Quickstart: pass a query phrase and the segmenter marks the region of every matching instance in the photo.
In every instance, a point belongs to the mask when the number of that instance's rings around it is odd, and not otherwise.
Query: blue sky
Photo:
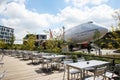
[[[110,29],[111,27],[109,26],[113,25],[117,24],[116,23],[112,16],[116,10],[120,9],[120,0],[0,0],[0,25],[8,26],[9,27],[14,28],[15,32],[16,41],[18,40],[22,40],[22,39],[28,32],[30,33],[34,33],[39,34],[44,33],[45,29],[47,31],[50,29],[52,29],[52,31],[61,32],[60,29],[63,27],[61,26],[65,26],[65,29],[68,29],[75,26],[80,24],[84,22],[90,21],[90,20],[94,21],[99,24],[103,25],[107,28]]]
[[[36,1],[32,0],[27,0],[29,1],[25,1],[27,2],[25,3],[27,8],[31,10],[34,10],[40,13],[45,13],[54,14],[59,13],[60,10],[67,6],[67,5],[64,0],[34,0]]]
[[[60,12],[60,10],[64,9],[66,6],[72,6],[69,4],[65,3],[65,0],[34,0],[36,1],[32,0],[27,0],[25,4],[26,4],[26,8],[28,8],[30,10],[34,10],[40,13],[47,13],[52,14],[56,14]],[[119,9],[120,7],[119,3],[120,5],[120,0],[110,0],[107,2],[105,3],[115,9]]]
[[[120,0],[109,0],[107,4],[113,8],[116,9],[120,9],[120,5],[118,4],[120,4]]]

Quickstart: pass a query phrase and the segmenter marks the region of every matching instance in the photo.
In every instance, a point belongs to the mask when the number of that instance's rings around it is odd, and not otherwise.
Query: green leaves
[[[29,34],[27,37],[27,39],[24,38],[24,46],[26,50],[34,50],[35,49],[35,45],[36,37],[35,35]]]
[[[47,40],[46,43],[46,50],[56,53],[61,52],[61,50],[62,40],[58,40],[54,39],[56,40]]]

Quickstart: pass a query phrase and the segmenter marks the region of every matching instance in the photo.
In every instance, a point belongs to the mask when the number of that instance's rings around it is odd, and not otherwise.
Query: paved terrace
[[[4,80],[62,80],[63,78],[63,71],[46,72],[46,71],[41,70],[41,65],[39,64],[35,65],[31,64],[31,60],[21,60],[23,59],[8,56],[4,56],[4,60],[3,61],[5,65],[4,66],[6,70],[6,74],[4,78]]]

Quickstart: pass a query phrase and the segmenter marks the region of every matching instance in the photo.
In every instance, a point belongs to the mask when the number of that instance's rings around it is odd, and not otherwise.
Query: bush
[[[77,62],[77,57],[78,59],[77,55],[73,55],[71,56],[73,60],[73,62]]]

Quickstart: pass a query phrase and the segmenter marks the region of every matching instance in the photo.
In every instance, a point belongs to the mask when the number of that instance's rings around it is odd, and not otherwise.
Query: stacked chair
[[[3,80],[4,77],[6,72],[4,68],[3,57],[4,59],[4,53],[0,53],[0,80]]]

